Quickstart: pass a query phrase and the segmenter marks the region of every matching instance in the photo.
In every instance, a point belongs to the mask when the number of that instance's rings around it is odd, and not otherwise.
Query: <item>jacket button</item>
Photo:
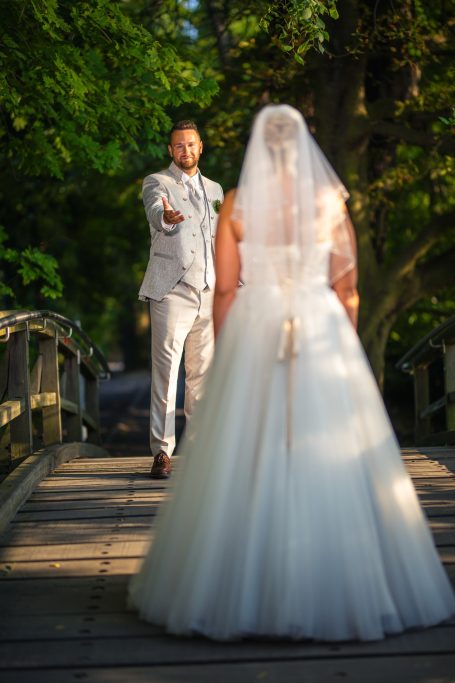
[[[188,219],[189,217],[191,220],[192,216],[193,215],[188,215]]]
[[[191,250],[191,253],[194,254],[195,252],[195,250]]]
[[[195,237],[196,237],[196,233],[192,233],[192,236]]]
[[[182,266],[182,270],[185,270],[185,266]]]
[[[183,201],[187,201],[188,198],[186,197],[182,197]]]

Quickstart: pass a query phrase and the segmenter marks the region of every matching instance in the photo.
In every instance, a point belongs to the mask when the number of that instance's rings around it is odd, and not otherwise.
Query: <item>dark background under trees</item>
[[[361,299],[360,335],[403,444],[412,439],[412,382],[393,368],[396,360],[425,333],[454,313],[454,112],[453,19],[448,1],[284,0],[278,3],[261,0],[81,0],[14,0],[0,3],[0,293],[3,309],[30,307],[51,308],[78,320],[112,360],[121,360],[128,369],[148,366],[149,334],[147,306],[137,301],[137,293],[148,258],[149,235],[140,196],[142,177],[169,164],[166,147],[171,121],[192,117],[198,122],[205,146],[200,169],[228,189],[235,186],[253,116],[266,102],[286,102],[298,108],[351,193],[349,207],[358,237]]]

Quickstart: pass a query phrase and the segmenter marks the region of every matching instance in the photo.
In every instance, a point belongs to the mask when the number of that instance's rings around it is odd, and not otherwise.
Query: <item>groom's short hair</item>
[[[181,130],[194,130],[199,136],[199,132],[197,126],[195,122],[191,120],[183,120],[176,122],[171,129],[170,134],[170,139],[171,137],[173,132]]]

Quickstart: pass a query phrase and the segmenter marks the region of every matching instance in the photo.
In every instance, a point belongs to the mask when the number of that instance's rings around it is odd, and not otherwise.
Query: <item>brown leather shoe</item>
[[[171,459],[161,450],[154,458],[154,459],[150,474],[151,478],[158,479],[165,479],[169,478],[172,470]]]

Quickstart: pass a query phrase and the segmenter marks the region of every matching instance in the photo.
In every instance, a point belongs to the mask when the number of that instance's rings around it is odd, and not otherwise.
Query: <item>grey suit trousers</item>
[[[150,440],[151,451],[154,456],[162,450],[170,457],[175,449],[175,414],[178,372],[183,352],[185,353],[185,371],[186,375],[184,412],[187,420],[191,417],[196,401],[200,398],[203,387],[204,376],[211,362],[214,345],[212,312],[213,290],[200,291],[180,281],[161,301],[150,300],[152,347],[151,351],[152,365]]]

